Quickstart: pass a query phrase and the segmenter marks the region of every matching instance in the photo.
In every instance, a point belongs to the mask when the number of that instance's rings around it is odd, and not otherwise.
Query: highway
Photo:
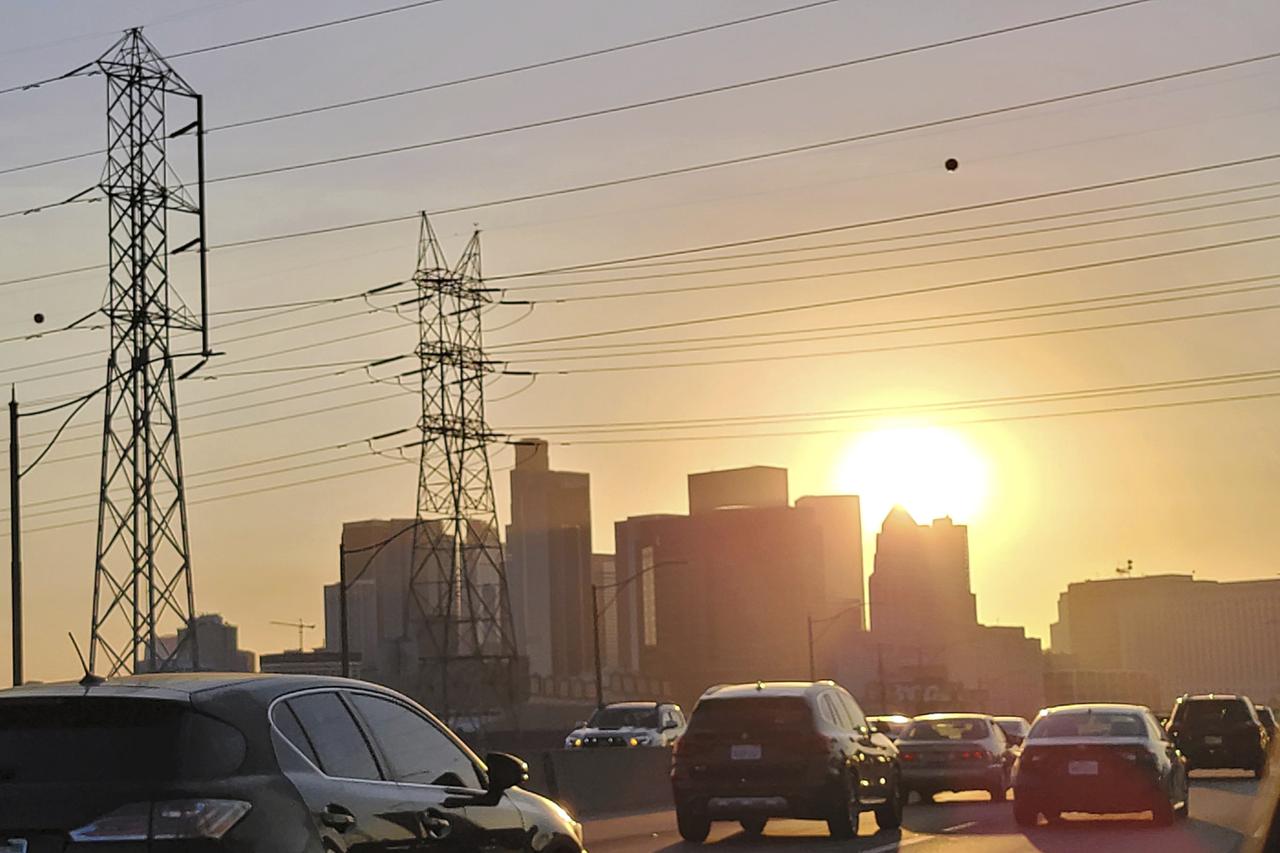
[[[674,812],[662,812],[585,822],[586,845],[590,853],[644,853],[707,850],[800,852],[845,850],[849,853],[887,853],[901,849],[919,853],[1013,853],[1027,850],[1048,853],[1131,853],[1148,850],[1163,853],[1199,853],[1253,850],[1246,842],[1267,817],[1256,781],[1229,774],[1216,774],[1209,778],[1193,778],[1190,819],[1167,828],[1155,828],[1144,815],[1097,818],[1070,815],[1064,825],[1024,830],[1015,825],[1010,803],[991,803],[986,794],[940,795],[935,805],[913,803],[907,807],[902,831],[878,833],[872,815],[864,814],[856,841],[830,840],[822,823],[784,820],[771,821],[762,837],[749,837],[734,823],[716,823],[705,846],[685,844],[676,833]]]

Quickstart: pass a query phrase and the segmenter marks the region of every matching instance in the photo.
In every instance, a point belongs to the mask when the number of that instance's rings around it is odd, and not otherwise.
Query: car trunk
[[[757,781],[788,782],[800,780],[815,766],[814,755],[827,755],[829,739],[816,730],[812,712],[802,697],[761,697],[704,700],[696,710],[688,730],[679,743],[678,759],[689,763],[694,778],[731,780],[740,785]]]
[[[1150,793],[1157,780],[1157,760],[1148,741],[1142,738],[1063,738],[1060,743],[1030,742],[1020,757],[1019,773],[1039,785],[1074,794],[1078,798],[1091,802],[1100,796],[1104,802]]]

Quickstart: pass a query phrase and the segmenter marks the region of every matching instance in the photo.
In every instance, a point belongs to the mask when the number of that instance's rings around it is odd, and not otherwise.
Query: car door
[[[440,848],[414,844],[422,840],[422,830],[405,817],[409,805],[398,785],[388,779],[368,739],[338,691],[318,690],[289,695],[274,703],[270,712],[272,724],[286,743],[277,747],[282,769],[297,788],[312,816],[325,849],[342,853],[367,853],[386,850],[436,850]]]
[[[383,759],[390,775],[428,827],[434,827],[439,841],[448,843],[425,850],[494,851],[526,849],[526,836],[523,817],[508,795],[488,796],[484,767],[445,727],[410,704],[384,694],[349,690],[346,694]]]

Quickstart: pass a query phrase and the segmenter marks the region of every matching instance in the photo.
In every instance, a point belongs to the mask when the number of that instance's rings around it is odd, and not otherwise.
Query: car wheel
[[[739,821],[742,828],[748,835],[758,836],[762,834],[768,821],[768,818],[762,817],[752,817],[743,819]]]
[[[923,804],[930,804],[934,802],[934,794],[932,791],[922,790],[917,790],[919,801]]]
[[[711,820],[704,814],[696,813],[688,809],[677,807],[677,828],[682,839],[695,844],[700,844],[705,841],[709,834]]]
[[[828,830],[831,837],[839,839],[846,839],[856,837],[861,809],[856,778],[846,773],[840,798],[843,802],[837,804],[837,807],[827,819]]]
[[[907,794],[902,790],[900,779],[895,777],[890,795],[884,804],[877,807],[875,811],[876,822],[879,829],[883,830],[896,829],[901,826],[903,818],[903,810]]]
[[[1002,773],[998,781],[988,790],[993,802],[1005,802],[1007,798],[1007,794],[1008,782],[1003,773]]]
[[[1253,768],[1253,775],[1255,779],[1262,779],[1266,776],[1267,768],[1266,758],[1264,758],[1260,763]]]
[[[1018,800],[1015,792],[1015,797],[1013,810],[1015,823],[1020,827],[1033,827],[1037,825],[1039,811],[1035,805],[1028,801]]]

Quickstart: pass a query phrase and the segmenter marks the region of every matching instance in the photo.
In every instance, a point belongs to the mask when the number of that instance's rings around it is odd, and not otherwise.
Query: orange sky
[[[917,331],[840,330],[822,340],[744,347],[762,333],[901,321],[1200,285],[1274,273],[1275,242],[1259,242],[1048,275],[1030,273],[1280,234],[1275,187],[1038,223],[1041,227],[1127,216],[1128,221],[927,248],[918,244],[1031,229],[1032,223],[930,238],[924,232],[1054,215],[1280,181],[1280,162],[1267,162],[1095,192],[743,249],[751,252],[899,236],[895,241],[729,261],[715,266],[791,260],[787,266],[510,292],[509,298],[543,300],[532,310],[500,307],[486,316],[490,346],[517,369],[548,371],[535,381],[501,377],[490,388],[493,427],[553,439],[553,466],[591,472],[597,550],[611,548],[613,520],[648,512],[685,511],[685,473],[754,463],[789,467],[792,497],[840,488],[848,449],[883,419],[814,414],[1094,389],[1277,369],[1277,297],[1265,289],[1169,302]],[[1280,7],[1267,0],[1160,0],[1077,21],[716,96],[343,165],[210,185],[210,241],[214,242],[440,209],[897,127],[1262,54],[1280,37]],[[1271,154],[1280,132],[1278,62],[1264,62],[1128,91],[697,174],[435,217],[440,236],[455,254],[478,223],[491,276],[889,217]],[[1128,558],[1139,572],[1192,572],[1221,580],[1274,574],[1278,397],[1054,418],[1039,415],[1280,392],[1277,379],[1214,386],[1019,405],[989,403],[913,417],[912,423],[947,424],[987,463],[987,500],[970,522],[972,575],[981,619],[1045,636],[1067,582],[1106,575]],[[227,355],[180,387],[198,607],[240,625],[243,645],[261,652],[292,645],[295,635],[271,619],[322,621],[320,586],[334,578],[341,521],[412,513],[416,468],[365,453],[364,438],[413,424],[416,398],[363,376],[237,375],[235,371],[408,353],[416,331],[398,317],[351,302],[233,327],[225,314],[215,323],[214,344]],[[595,59],[346,110],[209,134],[210,176],[463,134],[810,67],[1090,7],[1086,2],[847,2]],[[211,125],[479,73],[783,7],[765,2],[611,4],[450,2],[357,24],[174,61],[204,98]],[[123,27],[143,22],[158,49],[171,53],[349,13],[342,2],[120,2],[61,1],[9,9],[0,36],[0,87],[59,73],[99,55]],[[77,665],[65,632],[88,633],[100,410],[90,407],[25,483],[29,672],[35,679],[69,675]],[[214,310],[350,293],[411,274],[417,226],[407,222],[210,254]],[[104,136],[100,77],[0,98],[0,168],[97,148]],[[104,210],[89,204],[0,222],[0,281],[105,261]],[[64,396],[100,383],[106,332],[92,330],[0,345],[0,378],[27,400]],[[35,310],[62,325],[96,308],[103,292],[100,273],[0,286],[0,339],[30,333]],[[0,177],[0,213],[64,197],[96,182],[101,163],[93,158]],[[534,346],[527,341],[1002,277],[991,284],[657,331]],[[581,425],[803,414],[798,420],[600,433]],[[557,298],[804,276],[817,278],[566,303]],[[563,348],[617,340],[675,353],[622,358]],[[686,352],[691,338],[737,334],[734,348]],[[348,476],[230,499],[220,496],[349,472]],[[282,355],[279,350],[365,332],[369,336]],[[563,276],[503,280],[504,287],[565,283]],[[1153,319],[1251,308],[1255,311],[1159,323]],[[556,370],[643,366],[643,370],[557,375]],[[657,365],[749,358],[749,363],[653,368]],[[314,448],[314,458],[247,464]],[[175,281],[190,284],[187,262],[176,262]],[[505,516],[505,474],[497,473],[499,503]],[[1168,212],[1257,196],[1253,202]],[[292,421],[235,427],[293,413]],[[530,345],[559,358],[536,363]]]

